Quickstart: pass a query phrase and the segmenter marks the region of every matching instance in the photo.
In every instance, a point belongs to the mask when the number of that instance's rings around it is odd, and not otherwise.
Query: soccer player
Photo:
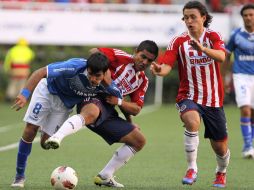
[[[103,93],[115,95],[119,98],[122,98],[122,93],[114,84],[111,80],[110,72],[108,69],[108,63],[109,61],[106,56],[101,53],[97,53],[91,55],[88,59],[76,58],[70,59],[66,61],[54,63],[39,69],[34,72],[29,79],[25,87],[17,97],[13,108],[18,110],[25,106],[31,93],[33,92],[31,100],[24,119],[26,125],[21,139],[19,143],[19,147],[17,156],[16,175],[14,182],[10,185],[13,187],[24,187],[25,177],[25,171],[27,159],[31,151],[33,141],[39,128],[42,130],[41,143],[42,148],[46,149],[50,148],[45,145],[45,140],[55,132],[63,123],[67,118],[75,105],[83,101],[84,98],[87,99],[97,96]]]
[[[197,156],[199,141],[199,130],[202,117],[205,127],[205,138],[209,138],[212,147],[216,155],[217,166],[216,171],[216,178],[212,185],[216,187],[225,187],[226,183],[226,171],[230,157],[230,153],[227,142],[227,132],[226,121],[223,106],[223,101],[224,95],[222,82],[222,78],[220,72],[220,62],[224,62],[226,58],[224,44],[220,35],[216,32],[208,28],[212,20],[212,16],[208,14],[206,7],[198,1],[190,1],[184,5],[182,19],[185,23],[188,31],[172,38],[165,53],[159,61],[160,64],[152,64],[150,68],[152,73],[157,75],[164,76],[170,72],[176,60],[178,64],[180,84],[176,100],[177,102],[176,106],[180,114],[180,117],[184,124],[185,129],[184,134],[184,144],[187,163],[188,165],[186,174],[182,180],[182,184],[192,185],[197,179],[198,168],[197,165]]]
[[[234,52],[233,77],[233,79],[237,105],[240,109],[240,114],[241,116],[240,121],[240,125],[243,138],[244,142],[242,153],[244,158],[254,158],[254,150],[252,142],[254,137],[254,4],[248,4],[243,6],[240,12],[244,23],[244,27],[235,29],[232,33],[226,48],[229,52],[228,61],[232,52]]]
[[[99,51],[106,55],[110,61],[109,66],[112,78],[118,87],[122,90],[124,97],[128,95],[131,100],[122,99],[112,96],[108,96],[105,101],[100,98],[95,98],[88,100],[85,99],[83,103],[78,106],[78,115],[71,116],[52,137],[47,140],[47,143],[53,148],[58,148],[63,138],[68,135],[72,134],[80,129],[85,125],[91,130],[99,135],[110,145],[118,142],[123,144],[115,153],[112,158],[93,180],[96,185],[103,185],[113,187],[125,187],[114,180],[114,173],[126,163],[131,158],[135,155],[135,153],[141,150],[145,144],[145,138],[138,127],[131,122],[131,115],[137,115],[142,109],[144,102],[144,98],[148,85],[148,79],[143,71],[158,57],[158,48],[155,42],[149,40],[145,40],[139,44],[133,56],[119,49],[105,48],[99,48],[91,49],[92,53]],[[118,116],[118,114],[114,107],[117,104],[124,114],[127,120],[125,120]]]

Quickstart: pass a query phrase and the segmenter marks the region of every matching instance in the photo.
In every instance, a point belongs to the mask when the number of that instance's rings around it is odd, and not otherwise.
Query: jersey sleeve
[[[227,51],[231,53],[233,50],[234,52],[235,46],[235,36],[237,32],[237,30],[236,30],[232,31],[232,32],[230,36],[229,40],[226,46]]]
[[[116,68],[120,65],[118,64],[127,64],[133,61],[133,59],[131,55],[121,50],[112,48],[98,48],[100,52],[101,52],[105,55],[106,55],[109,60],[110,64],[110,67],[115,69]]]
[[[177,59],[178,53],[178,41],[176,37],[172,39],[169,44],[166,51],[165,51],[163,55],[161,55],[158,59],[158,63],[161,64],[166,64],[172,67],[173,67],[174,64]]]
[[[115,54],[113,49],[111,48],[98,48],[100,52],[101,52],[105,55],[106,55],[110,62],[115,62],[116,60]]]
[[[47,68],[47,78],[55,78],[60,76],[71,77],[75,76],[79,70],[83,68],[85,69],[87,64],[87,60],[80,58],[74,58],[66,61],[53,63],[48,65]]]
[[[221,50],[225,52],[226,52],[225,45],[225,44],[220,34],[216,32],[212,32],[210,38],[212,42],[213,46],[212,48],[217,50]]]
[[[143,107],[144,103],[144,97],[146,93],[148,86],[149,82],[147,77],[144,74],[143,79],[144,79],[142,83],[138,89],[132,93],[130,95],[131,101],[136,103],[141,107]]]

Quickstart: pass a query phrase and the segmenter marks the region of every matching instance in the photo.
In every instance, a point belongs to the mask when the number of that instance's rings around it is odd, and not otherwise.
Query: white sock
[[[72,116],[65,121],[59,129],[53,136],[61,140],[65,137],[69,135],[73,134],[82,129],[85,128],[85,121],[82,115],[78,114]]]
[[[190,132],[186,130],[185,129],[184,136],[184,143],[186,156],[188,167],[188,169],[194,169],[197,173],[198,168],[197,167],[197,161],[196,163],[197,158],[197,154],[199,142],[199,139],[198,132]]]
[[[218,155],[216,155],[216,159],[217,163],[216,172],[217,174],[217,172],[226,173],[226,170],[229,163],[230,157],[230,150],[228,149],[226,154],[223,156],[222,157]]]
[[[102,171],[99,172],[102,178],[107,179],[112,177],[115,172],[125,164],[127,163],[129,159],[133,157],[136,152],[133,148],[125,144],[124,145],[117,149],[115,153],[111,159],[107,164]]]

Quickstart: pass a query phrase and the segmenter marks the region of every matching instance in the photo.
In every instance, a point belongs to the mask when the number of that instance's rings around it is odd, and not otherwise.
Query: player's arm
[[[120,105],[119,107],[124,116],[126,120],[127,121],[131,123],[133,123],[131,115],[123,110]]]
[[[172,69],[173,68],[169,65],[165,64],[160,64],[162,65],[155,63],[157,62],[153,62],[150,67],[150,70],[153,75],[164,76],[166,76]]]
[[[89,51],[89,53],[90,55],[97,52],[100,52],[98,48],[91,48]]]
[[[119,107],[122,111],[124,115],[126,114],[127,116],[127,114],[136,116],[141,110],[143,108],[137,104],[138,103],[128,101],[124,99],[118,100],[120,99],[114,96],[109,96],[107,97],[106,98],[107,103],[111,104],[112,105],[118,105]]]
[[[16,111],[20,110],[21,108],[25,106],[31,94],[41,79],[46,77],[47,73],[47,71],[46,67],[43,67],[33,72],[31,76],[29,78],[25,86],[21,91],[16,98],[13,106],[11,107],[14,109],[16,109]]]
[[[195,50],[200,51],[204,53],[209,57],[216,61],[220,62],[224,62],[226,57],[225,52],[223,50],[219,49],[213,49],[206,47],[205,47],[196,40],[195,39],[191,39],[193,40],[190,40],[190,44]]]
[[[107,91],[113,96],[114,96],[121,101],[123,97],[121,89],[120,90],[112,79],[111,77],[111,73],[110,70],[107,70],[106,72],[103,80],[102,83],[106,88]]]

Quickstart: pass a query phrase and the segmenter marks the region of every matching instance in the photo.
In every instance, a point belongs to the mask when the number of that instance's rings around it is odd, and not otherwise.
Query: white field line
[[[160,106],[153,105],[151,106],[147,106],[143,108],[140,114],[140,115],[144,115],[155,111],[158,109],[159,109]],[[2,152],[17,148],[19,146],[19,142],[18,142],[4,146],[0,147],[0,152]],[[0,127],[0,133],[1,131],[2,127],[3,129],[8,129],[8,127],[12,127],[17,125],[19,124],[14,124],[16,125],[7,125],[9,126]],[[40,137],[36,137],[33,142],[34,143],[36,143],[40,141]]]
[[[18,142],[4,146],[0,147],[0,152],[2,152],[17,148],[19,146],[19,142]],[[40,137],[36,137],[33,142],[34,143],[36,143],[40,141]]]
[[[19,127],[19,126],[23,124],[25,122],[20,122],[18,123],[13,124],[2,126],[0,126],[0,133],[3,133],[8,131],[12,129],[13,128]]]

